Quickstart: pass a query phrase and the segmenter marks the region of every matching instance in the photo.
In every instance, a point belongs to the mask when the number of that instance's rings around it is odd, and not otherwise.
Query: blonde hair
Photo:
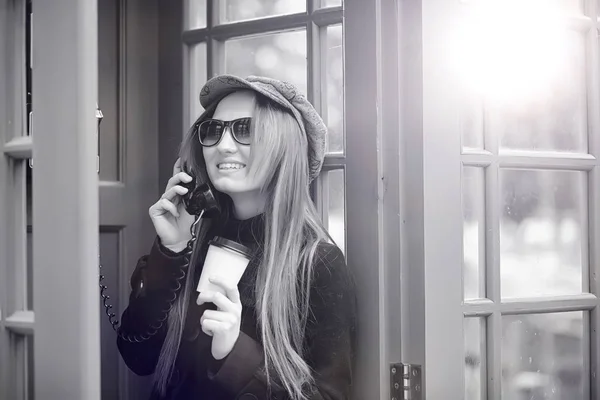
[[[305,400],[309,394],[306,390],[315,384],[311,369],[305,361],[303,344],[309,309],[310,292],[315,254],[319,243],[328,240],[335,243],[323,225],[310,196],[308,172],[307,139],[291,113],[256,92],[252,129],[252,139],[250,155],[251,163],[249,174],[267,174],[261,192],[268,195],[264,213],[265,229],[262,258],[259,266],[255,289],[257,322],[260,329],[265,359],[265,371],[269,388],[282,388],[294,399]],[[199,250],[213,221],[208,219],[197,225],[197,236],[183,289],[168,317],[168,331],[160,353],[154,376],[154,383],[159,391],[164,395],[177,356],[185,322]],[[202,149],[194,130],[190,129],[181,144],[180,155],[184,167],[203,182],[208,180]],[[216,193],[223,206],[225,219],[231,214],[232,202],[228,195]],[[210,114],[210,110],[203,114],[196,122]]]

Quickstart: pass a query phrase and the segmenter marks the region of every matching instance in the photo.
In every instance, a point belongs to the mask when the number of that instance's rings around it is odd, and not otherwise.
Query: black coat
[[[253,293],[264,229],[262,215],[243,221],[229,220],[219,228],[212,229],[209,238],[218,235],[241,242],[254,250],[254,255],[238,286],[243,307],[240,334],[230,354],[218,362],[211,355],[211,338],[200,329],[200,317],[207,308],[216,309],[212,304],[196,305],[197,292],[192,292],[183,336],[166,399],[230,400],[235,399],[251,400],[290,399],[282,390],[272,389],[270,397],[267,390],[262,342],[255,313],[255,297]],[[304,339],[305,359],[312,369],[316,384],[310,400],[336,400],[349,399],[351,390],[356,304],[354,281],[346,265],[343,254],[337,246],[322,241],[315,257],[315,269],[310,298],[310,312]],[[184,256],[164,248],[157,237],[149,254],[140,258],[131,278],[132,291],[128,306],[121,317],[121,328],[128,333],[142,333],[156,320],[170,297],[170,291],[180,266],[185,265]],[[131,343],[119,337],[117,343],[121,356],[132,371],[139,375],[153,374],[166,333],[166,325],[150,340],[139,343]],[[198,265],[202,265],[209,244],[204,243]],[[196,268],[195,285],[198,281],[201,268]],[[154,391],[150,399],[162,399]]]

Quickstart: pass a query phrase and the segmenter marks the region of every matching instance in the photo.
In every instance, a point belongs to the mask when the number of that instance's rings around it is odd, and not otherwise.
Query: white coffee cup
[[[233,286],[237,286],[249,262],[251,254],[250,249],[234,241],[217,236],[213,240],[209,241],[209,246],[196,290],[200,293],[205,292],[219,292],[226,295],[225,291],[220,287],[210,282],[209,278],[215,276],[221,277],[228,283]]]

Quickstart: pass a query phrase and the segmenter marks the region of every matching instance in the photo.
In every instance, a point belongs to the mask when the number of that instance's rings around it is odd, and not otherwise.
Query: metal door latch
[[[100,169],[100,125],[102,121],[103,117],[103,114],[101,110],[98,105],[97,103],[96,105],[97,107],[95,115],[98,122],[96,136],[97,134],[97,155],[96,160],[97,172],[99,175]]]
[[[422,366],[413,364],[393,363],[390,366],[390,392],[391,400],[422,400]]]

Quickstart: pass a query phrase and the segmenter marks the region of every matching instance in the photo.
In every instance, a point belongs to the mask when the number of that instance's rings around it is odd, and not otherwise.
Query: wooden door
[[[98,88],[99,104],[103,117],[100,127],[99,217],[100,229],[100,251],[103,275],[118,320],[126,307],[130,290],[129,279],[139,257],[150,249],[155,232],[148,215],[148,209],[156,200],[159,194],[158,181],[158,103],[157,36],[156,1],[98,0]],[[147,398],[147,389],[150,377],[139,377],[130,372],[122,360],[116,346],[116,336],[101,305],[101,354],[102,400]]]

